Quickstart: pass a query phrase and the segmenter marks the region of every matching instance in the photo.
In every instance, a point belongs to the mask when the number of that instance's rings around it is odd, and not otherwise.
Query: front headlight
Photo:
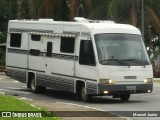
[[[152,78],[146,78],[145,80],[144,78],[144,83],[147,84],[148,83],[152,83]]]
[[[116,82],[114,80],[110,79],[100,79],[99,82],[101,84],[114,84]]]

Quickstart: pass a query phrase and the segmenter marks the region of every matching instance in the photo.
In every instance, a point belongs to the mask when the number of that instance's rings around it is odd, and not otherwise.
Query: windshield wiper
[[[145,67],[145,66],[140,60],[136,59],[126,59],[123,61],[132,61],[141,65]]]
[[[115,61],[121,64],[122,65],[129,66],[130,68],[130,66],[123,62],[121,61],[123,60],[117,59],[113,58],[115,59],[113,59],[101,60],[100,63],[101,63],[109,61]]]

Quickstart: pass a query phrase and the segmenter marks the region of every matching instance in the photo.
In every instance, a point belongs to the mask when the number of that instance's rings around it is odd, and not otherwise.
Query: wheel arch
[[[33,78],[36,78],[36,76],[34,72],[28,72],[27,87],[27,88],[31,88],[31,81]],[[35,79],[35,80],[36,80],[37,79]]]
[[[84,85],[86,88],[86,82],[82,80],[77,80],[76,83],[76,87],[75,91],[76,89],[75,93],[79,93],[77,94],[81,93],[81,90]]]

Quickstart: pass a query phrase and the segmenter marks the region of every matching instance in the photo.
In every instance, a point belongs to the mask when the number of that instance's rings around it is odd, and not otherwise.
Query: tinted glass
[[[11,33],[10,42],[10,46],[13,47],[21,47],[21,34],[17,33]]]
[[[95,36],[95,41],[96,43],[99,60],[99,61],[101,64],[112,65],[128,65],[133,66],[146,65],[150,65],[150,61],[147,53],[142,39],[140,35],[122,34],[98,34],[96,35]]]
[[[63,37],[61,37],[61,45],[60,50],[61,52],[70,53],[74,53],[74,52],[75,38]]]

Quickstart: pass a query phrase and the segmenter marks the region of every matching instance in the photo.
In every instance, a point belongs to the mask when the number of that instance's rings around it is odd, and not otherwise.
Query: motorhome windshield
[[[98,55],[100,64],[106,65],[123,66],[141,66],[150,65],[150,61],[147,54],[143,41],[140,35],[124,34],[96,34],[95,36],[95,40],[97,48]]]

